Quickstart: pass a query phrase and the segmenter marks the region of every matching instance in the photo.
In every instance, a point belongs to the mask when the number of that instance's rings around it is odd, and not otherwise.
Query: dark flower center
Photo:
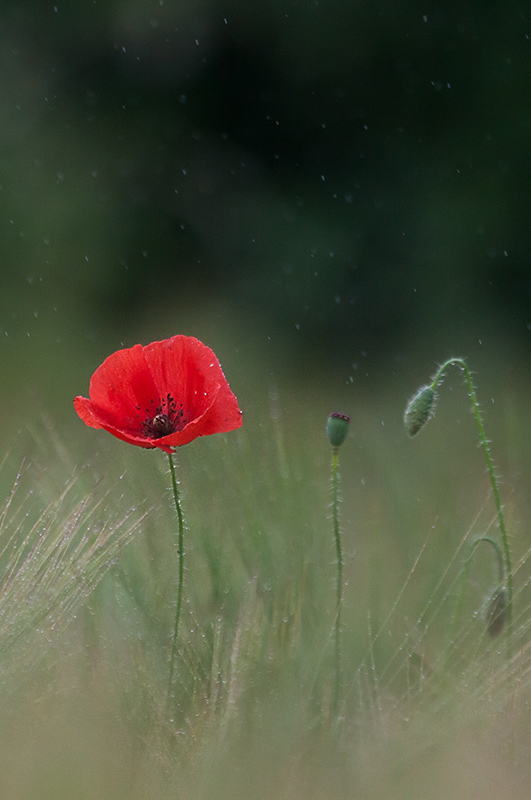
[[[152,421],[152,426],[154,430],[160,437],[168,435],[173,432],[174,428],[172,423],[169,418],[167,414],[162,413],[155,416]]]
[[[145,418],[142,426],[144,434],[147,438],[154,439],[165,437],[178,430],[180,430],[187,424],[187,420],[185,419],[182,404],[178,407],[172,396],[169,393],[166,398],[160,401],[156,407],[153,400],[153,407],[145,409]]]

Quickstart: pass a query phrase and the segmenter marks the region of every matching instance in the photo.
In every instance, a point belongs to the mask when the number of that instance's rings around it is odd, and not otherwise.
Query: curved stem
[[[493,538],[487,535],[483,535],[478,537],[472,542],[469,554],[467,559],[470,561],[477,547],[481,542],[485,542],[491,545],[495,552],[498,572],[498,587],[503,586],[504,576],[504,559],[498,542]]]
[[[170,660],[170,666],[167,697],[169,702],[172,689],[175,657],[176,653],[178,636],[179,624],[183,593],[184,573],[184,553],[183,549],[184,539],[184,527],[182,511],[180,504],[174,463],[173,458],[173,453],[168,454],[171,475],[174,500],[178,518],[178,554],[179,558],[178,581],[178,586],[176,612]]]
[[[335,538],[337,562],[337,591],[335,625],[335,682],[333,702],[333,709],[335,716],[338,713],[341,682],[341,615],[343,584],[343,560],[340,531],[339,523],[338,494],[338,448],[334,446],[332,456],[332,492],[333,496],[332,503],[334,534]]]
[[[507,605],[506,618],[509,643],[512,638],[512,613],[513,579],[510,550],[498,485],[481,415],[475,389],[468,366],[462,358],[451,358],[440,367],[432,380],[431,387],[436,390],[446,368],[454,364],[460,366],[464,372],[473,409],[490,480],[496,509],[504,556],[507,582]]]
[[[498,572],[498,588],[503,585],[504,575],[504,559],[498,542],[490,536],[483,535],[478,537],[471,543],[470,548],[460,572],[462,578],[460,590],[455,605],[451,623],[450,647],[453,641],[458,621],[463,604],[468,575],[469,575],[472,558],[478,546],[481,542],[485,542],[491,545],[495,552]],[[448,661],[450,654],[449,652],[445,663]]]

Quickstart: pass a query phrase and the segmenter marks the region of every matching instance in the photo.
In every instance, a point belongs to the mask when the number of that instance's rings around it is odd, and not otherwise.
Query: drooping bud
[[[347,437],[350,423],[350,417],[344,414],[334,412],[329,415],[326,428],[329,441],[332,447],[336,448],[343,444]]]
[[[418,434],[427,421],[433,416],[436,397],[435,389],[430,385],[425,385],[419,389],[413,397],[409,401],[406,407],[404,415],[404,422],[408,435],[412,437]]]
[[[493,638],[497,637],[502,631],[505,625],[507,606],[507,595],[505,589],[499,589],[493,594],[486,611],[485,618],[487,633]]]

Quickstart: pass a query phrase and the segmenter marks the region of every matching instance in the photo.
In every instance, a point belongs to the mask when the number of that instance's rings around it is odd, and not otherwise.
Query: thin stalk
[[[169,460],[174,500],[178,518],[178,555],[179,559],[178,576],[178,585],[176,611],[170,661],[170,665],[167,697],[168,701],[170,700],[173,682],[174,666],[177,646],[179,625],[182,602],[184,577],[184,525],[178,490],[173,454],[169,452],[168,456]]]
[[[472,559],[478,546],[481,542],[485,542],[491,545],[495,553],[497,566],[497,584],[498,588],[502,586],[504,578],[504,559],[498,542],[490,536],[483,535],[476,538],[471,544],[469,550],[460,572],[461,584],[454,608],[451,620],[449,650],[444,664],[448,663],[451,653],[451,649],[456,633],[458,621],[462,610],[466,586],[468,581]]]
[[[332,453],[332,505],[334,534],[336,547],[337,567],[337,589],[336,604],[335,627],[334,631],[335,635],[335,681],[333,701],[333,710],[336,717],[339,709],[339,700],[342,680],[341,663],[341,616],[343,585],[343,558],[339,523],[338,494],[338,459],[339,447],[334,447]]]
[[[492,488],[496,509],[505,563],[505,568],[507,583],[507,599],[506,620],[509,644],[512,639],[512,609],[513,587],[513,577],[510,550],[498,485],[481,415],[475,389],[468,366],[462,358],[450,358],[439,368],[432,381],[431,386],[435,391],[445,371],[449,366],[455,364],[461,367],[464,373],[478,429],[481,444],[483,451]]]

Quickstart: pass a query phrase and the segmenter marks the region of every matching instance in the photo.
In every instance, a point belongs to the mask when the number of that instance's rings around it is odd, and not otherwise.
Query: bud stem
[[[504,579],[504,558],[498,542],[493,538],[483,534],[472,541],[467,556],[461,569],[460,576],[462,577],[460,590],[456,602],[452,618],[451,627],[450,648],[454,639],[458,621],[463,605],[465,590],[468,580],[472,559],[478,546],[481,542],[485,542],[491,545],[494,550],[497,564],[498,574],[497,588],[502,587]],[[449,660],[450,654],[449,652],[446,661]]]
[[[453,364],[458,365],[464,373],[473,410],[492,488],[494,500],[496,506],[498,523],[502,544],[507,584],[507,600],[506,619],[509,654],[512,640],[512,613],[513,577],[510,550],[498,485],[481,415],[475,389],[468,366],[462,358],[451,358],[441,365],[432,381],[431,387],[435,390],[442,381],[446,369]]]
[[[338,470],[339,447],[334,447],[332,451],[331,477],[332,483],[332,502],[333,524],[336,548],[337,566],[337,592],[335,622],[335,682],[332,708],[335,716],[337,716],[339,709],[339,702],[342,678],[341,663],[341,618],[343,583],[343,558],[339,523]]]

